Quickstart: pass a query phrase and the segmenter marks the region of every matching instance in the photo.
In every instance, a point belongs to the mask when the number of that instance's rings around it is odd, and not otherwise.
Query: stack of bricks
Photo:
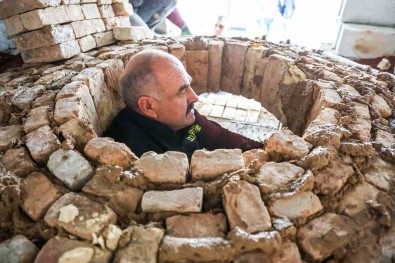
[[[70,58],[80,53],[99,47],[111,44],[116,42],[113,36],[113,27],[118,26],[130,27],[130,23],[129,16],[133,14],[133,8],[127,0],[19,0],[17,5],[13,1],[5,0],[0,3],[0,17],[4,22],[8,36],[12,37],[25,62],[50,62]]]

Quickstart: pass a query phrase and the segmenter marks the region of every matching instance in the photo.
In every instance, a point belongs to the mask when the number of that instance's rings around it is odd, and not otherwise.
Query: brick
[[[108,32],[97,33],[93,35],[93,36],[95,40],[97,48],[98,47],[100,47],[112,44],[116,42],[113,35],[113,31],[106,31]]]
[[[108,4],[104,5],[98,6],[98,8],[102,18],[110,18],[115,17],[115,14],[111,4]]]
[[[8,149],[11,148],[11,147],[13,143],[17,143],[22,137],[23,136],[22,127],[18,125],[11,125],[9,126],[4,126],[0,127],[0,152]]]
[[[78,43],[73,40],[66,42],[50,46],[33,49],[21,52],[22,57],[25,63],[46,62],[50,62],[70,58],[80,53],[80,49]]]
[[[263,201],[262,201],[258,187],[243,180],[231,182],[223,187],[223,204],[231,229],[238,227],[247,232],[250,233],[267,230],[271,228],[271,219]]]
[[[131,25],[130,21],[129,16],[119,16],[118,19],[119,17],[119,22],[120,22],[119,26],[124,27],[130,27]]]
[[[163,191],[151,191],[145,192],[142,198],[141,205],[143,212],[158,212],[171,211],[183,213],[194,212],[200,212],[202,208],[203,198],[203,189],[199,187],[194,188],[187,188],[179,190]]]
[[[51,6],[57,6],[59,5],[61,1],[59,0],[19,0],[17,5],[15,5],[15,3],[11,1],[4,1],[0,2],[0,19],[4,19],[12,16],[15,15],[27,12],[35,9],[48,7]]]
[[[32,242],[26,237],[22,235],[17,235],[11,239],[6,240],[0,243],[0,262],[33,262],[39,250],[33,242]]]
[[[65,42],[70,41],[75,39],[73,30],[70,25],[54,26],[50,25],[44,27],[41,29],[26,33],[15,36],[13,39],[15,41],[16,45],[19,50],[26,50],[58,44]]]
[[[17,34],[25,32],[27,30],[23,25],[20,15],[16,15],[9,18],[3,20],[4,24],[6,28],[6,32],[8,36],[12,36]]]
[[[25,13],[21,14],[21,19],[24,27],[28,30],[35,30],[41,28],[46,25],[52,25],[66,23],[70,21],[66,12],[63,6],[56,7],[50,7],[43,9],[39,9],[35,10]]]
[[[11,100],[11,101],[13,105],[21,110],[26,110],[30,109],[31,103],[38,97],[44,93],[45,87],[42,85],[39,85],[28,88],[21,88],[21,92],[17,95],[14,96]]]
[[[109,224],[115,224],[117,221],[117,215],[109,208],[105,205],[92,201],[86,197],[71,192],[64,195],[51,206],[44,218],[45,222],[51,227],[57,227],[62,228],[71,234],[89,241],[93,241],[93,234],[99,235],[102,230]]]
[[[91,19],[93,20],[88,20],[78,21],[72,22],[71,25],[74,31],[75,36],[76,38],[80,38],[84,36],[105,31],[105,27],[102,19]]]
[[[75,118],[70,120],[59,126],[59,130],[61,134],[62,134],[64,138],[72,138],[75,142],[75,148],[81,152],[83,152],[85,145],[91,140],[98,137],[97,136],[97,135],[93,129],[92,125],[84,120],[80,120],[80,119]]]
[[[264,58],[268,50],[268,48],[263,46],[255,47],[256,46],[251,46],[247,51],[245,59],[245,68],[242,85],[241,90],[241,95],[245,97],[250,98],[252,97],[252,89],[255,73],[257,61],[260,59]]]
[[[169,151],[163,154],[157,154],[153,152],[146,153],[142,155],[140,159],[136,161],[134,167],[142,171],[144,176],[151,182],[156,183],[173,183],[182,184],[186,183],[189,166],[188,158],[186,154],[179,152]]]
[[[92,178],[94,171],[92,167],[86,159],[78,153],[72,150],[66,150],[60,149],[51,154],[48,161],[47,166],[51,173],[57,177],[61,181],[69,188],[74,191],[78,191]]]
[[[69,260],[74,261],[83,260],[87,258],[91,259],[94,262],[110,262],[113,255],[110,250],[106,249],[102,249],[93,245],[89,243],[73,239],[69,239],[64,237],[55,236],[48,240],[37,255],[34,263],[60,262]]]
[[[133,10],[133,6],[129,3],[125,1],[118,3],[117,2],[112,4],[112,7],[114,12],[116,16],[130,16],[134,14]]]
[[[364,176],[366,181],[379,189],[386,191],[391,191],[391,186],[394,176],[394,165],[385,161],[378,156],[376,156],[372,161],[372,165],[366,170]]]
[[[308,217],[322,210],[323,208],[319,199],[314,193],[310,192],[301,192],[290,197],[284,198],[278,198],[272,202],[270,206],[270,210],[273,215],[280,217],[285,217],[291,220],[295,219],[300,220],[307,220]]]
[[[383,118],[389,118],[392,114],[392,113],[391,109],[387,103],[384,99],[384,98],[378,95],[375,95],[371,103],[372,108],[376,110],[381,116]]]
[[[115,142],[112,138],[95,138],[88,142],[84,150],[84,154],[90,159],[98,163],[103,164],[114,165],[118,165],[125,169],[130,168],[133,163],[138,159],[124,143]]]
[[[207,78],[208,84],[208,91],[211,92],[218,92],[221,88],[221,80],[222,66],[222,62],[224,42],[222,41],[211,40],[209,43],[208,48],[208,74]]]
[[[373,26],[354,24],[342,24],[341,28],[340,28],[338,40],[336,44],[336,54],[349,58],[368,59],[392,55],[395,48],[395,28]]]
[[[43,218],[45,214],[51,205],[63,195],[61,191],[52,183],[51,183],[43,173],[38,172],[31,174],[23,180],[21,188],[22,194],[22,202],[21,207],[34,221],[38,221]]]
[[[222,213],[215,214],[211,213],[206,213],[204,214],[176,215],[166,219],[166,226],[167,234],[171,236],[178,237],[194,238],[209,237],[220,237],[224,238],[227,232],[227,221],[226,216]]]
[[[271,193],[277,191],[287,185],[294,181],[298,178],[302,176],[304,172],[304,169],[290,163],[286,162],[277,163],[273,162],[267,162],[261,166],[259,170],[256,175],[259,186],[262,193]]]
[[[78,39],[78,43],[82,52],[84,52],[88,51],[97,47],[96,41],[94,37],[92,35],[88,35]]]
[[[244,70],[244,63],[240,63],[240,61],[245,61],[246,55],[248,48],[248,44],[243,42],[227,42],[224,46],[223,55],[221,77],[221,89],[236,95],[240,95],[243,78]]]
[[[137,42],[143,39],[152,38],[152,32],[148,29],[144,27],[140,26],[124,27],[120,26],[122,27],[113,27],[114,37],[115,39],[120,40],[129,40]]]
[[[26,118],[26,120],[23,127],[24,128],[24,132],[27,134],[37,129],[46,125],[50,126],[50,121],[48,116],[50,112],[50,110],[49,106],[40,106],[42,107],[33,108],[28,114]]]
[[[191,163],[191,171],[193,180],[207,180],[212,179],[222,174],[232,172],[241,169],[245,167],[243,157],[240,149],[218,149],[210,152],[203,150],[196,150],[192,156]]]
[[[44,126],[26,135],[26,145],[32,157],[35,161],[41,165],[45,165],[48,160],[50,155],[58,149],[60,148],[60,142],[49,126]]]
[[[120,26],[120,22],[119,17],[109,17],[107,18],[103,18],[103,22],[105,26],[106,30],[112,30],[114,27],[119,26]]]
[[[191,84],[197,94],[200,94],[206,92],[208,83],[207,84],[208,70],[208,51],[205,50],[201,51],[186,51],[186,68],[188,72],[192,78],[192,82]]]
[[[395,3],[391,1],[384,0],[380,0],[373,2],[366,0],[348,0],[342,5],[342,9],[340,11],[340,18],[342,22],[359,24],[374,25],[382,26],[387,27],[395,27],[395,18],[391,15],[395,13]],[[370,10],[364,15],[362,15],[363,10]]]
[[[240,253],[247,251],[253,251],[254,249],[259,251],[263,251],[265,254],[270,255],[275,251],[277,251],[280,247],[282,242],[280,233],[276,231],[266,231],[255,233],[249,233],[245,231],[238,227],[235,228],[235,229],[228,233],[228,239],[230,239],[231,243],[234,244],[234,249]]]
[[[97,0],[97,4],[98,6],[103,5],[110,5],[114,2],[111,0]]]
[[[82,7],[81,8],[85,18],[87,20],[99,18],[101,18],[101,16],[98,8],[96,4],[84,4],[80,6]]]
[[[185,59],[186,49],[185,51],[185,46],[183,44],[176,42],[177,43],[173,43],[169,45],[168,44],[169,53],[177,58],[182,62],[184,63]]]
[[[22,147],[21,148],[13,149],[9,149],[0,159],[0,163],[8,170],[12,172],[19,177],[24,177],[26,176],[37,169],[36,165],[30,156],[26,148]]]
[[[264,150],[262,149],[251,149],[253,150],[246,151],[242,153],[243,158],[245,163],[245,166],[248,167],[252,166],[254,162],[257,162],[258,165],[261,166],[268,161],[268,156]]]
[[[64,7],[65,10],[70,22],[75,21],[84,20],[84,14],[83,14],[81,6],[76,4],[72,4],[74,5],[69,5]]]
[[[76,5],[80,4],[80,0],[61,0],[61,5]]]

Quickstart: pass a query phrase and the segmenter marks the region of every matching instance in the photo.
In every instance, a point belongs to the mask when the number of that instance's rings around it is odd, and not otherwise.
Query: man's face
[[[159,100],[158,98],[157,120],[162,123],[166,124],[174,130],[178,130],[193,124],[195,120],[193,104],[198,101],[198,97],[191,87],[190,85],[191,81],[191,77],[188,75],[183,66],[179,61],[171,61],[165,60],[155,65],[155,71],[157,75],[158,83],[161,83],[161,95]]]

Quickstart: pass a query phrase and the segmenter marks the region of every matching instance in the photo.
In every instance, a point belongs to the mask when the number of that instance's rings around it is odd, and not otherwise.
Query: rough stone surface
[[[140,26],[134,26],[130,27],[126,26],[121,26],[117,27],[113,27],[114,38],[118,40],[125,41],[132,40],[130,41],[136,42],[141,40],[146,39],[152,38],[152,34],[151,31],[144,27]]]
[[[49,62],[56,61],[72,57],[80,53],[80,48],[78,44],[75,40],[73,40],[46,47],[42,47],[34,49],[24,51],[20,52],[25,63],[45,62]]]
[[[247,182],[248,181],[239,180],[241,181],[228,183],[223,189],[224,198],[223,203],[230,226],[231,229],[238,227],[249,233],[266,230],[272,227],[271,219],[263,201],[262,201],[258,187]]]
[[[11,126],[6,126],[0,127],[0,151],[4,151],[8,149],[11,145],[11,144],[16,142],[21,139],[22,135],[22,127],[17,125],[9,125]]]
[[[28,114],[25,122],[23,128],[24,128],[24,132],[27,134],[37,129],[47,125],[49,126],[50,125],[50,121],[48,117],[50,109],[49,106],[40,106],[42,107],[33,108]]]
[[[26,148],[22,147],[21,148],[11,149],[8,150],[0,159],[0,163],[8,170],[12,172],[16,175],[20,177],[24,177],[26,176],[37,169],[36,165],[30,156]]]
[[[0,261],[3,262],[15,263],[24,262],[33,262],[39,250],[33,242],[32,242],[26,237],[22,235],[18,235],[10,239],[0,243]]]
[[[142,155],[140,159],[136,161],[134,167],[142,171],[144,176],[151,182],[156,183],[176,183],[181,184],[186,183],[188,173],[189,165],[188,159],[185,153],[170,151],[163,154],[157,154],[153,152],[149,152]]]
[[[208,51],[205,50],[201,51],[186,51],[186,68],[191,77],[192,77],[192,81],[191,85],[196,93],[196,94],[200,94],[207,91],[208,81],[207,83],[209,65],[208,62]]]
[[[62,192],[52,183],[50,182],[44,174],[39,172],[35,173],[32,173],[27,177],[23,180],[21,189],[22,193],[22,197],[23,201],[21,206],[24,211],[35,221],[42,219],[45,215],[50,206],[58,199],[62,196]]]
[[[194,238],[213,237],[220,237],[224,238],[226,234],[227,230],[227,221],[226,216],[222,213],[214,214],[210,213],[201,214],[179,215],[173,216],[166,219],[166,226],[167,234],[171,236],[178,237]]]
[[[41,165],[45,165],[49,158],[51,154],[60,148],[60,142],[49,126],[46,125],[26,135],[26,145],[32,157],[35,161]]]
[[[106,31],[108,32],[103,32],[94,34],[93,36],[95,40],[96,44],[96,47],[100,47],[112,44],[116,42],[115,38],[114,40],[113,32],[111,31]]]
[[[92,35],[88,35],[83,37],[82,37],[78,39],[78,43],[82,52],[84,52],[88,51],[97,47],[96,41],[94,37]]]
[[[265,56],[266,52],[267,52],[267,48],[263,47],[264,46],[258,47],[251,46],[247,51],[245,61],[245,67],[242,85],[241,91],[241,95],[245,97],[250,98],[252,97],[252,88],[254,80],[256,65],[257,61]]]
[[[69,193],[64,195],[52,205],[45,216],[44,220],[49,226],[56,227],[61,227],[71,234],[84,239],[91,241],[93,240],[93,234],[98,235],[103,229],[103,228],[109,224],[116,224],[117,220],[117,216],[111,209],[104,205],[90,200],[86,197],[84,197],[75,193]]]
[[[75,143],[75,147],[78,151],[83,152],[86,145],[89,141],[95,138],[97,138],[97,134],[96,133],[93,129],[91,124],[83,119],[84,120],[76,119],[78,118],[74,118],[70,120],[59,126],[59,131],[63,136],[65,138],[72,139]]]
[[[222,65],[222,61],[224,42],[222,41],[216,41],[214,40],[209,42],[208,49],[208,74],[207,78],[208,86],[208,91],[211,92],[218,92],[221,88],[221,79]]]
[[[395,179],[395,166],[392,164],[384,161],[384,160],[377,156],[374,160],[373,159],[372,165],[367,171],[366,169],[365,175],[364,175],[367,182],[373,185],[379,189],[386,191],[390,191],[391,189],[391,185],[394,183]]]
[[[141,205],[143,212],[150,212],[171,211],[183,213],[192,212],[201,212],[202,207],[203,203],[203,189],[199,187],[195,188],[187,188],[179,190],[165,191],[151,191],[145,192],[142,198]]]
[[[209,180],[214,178],[222,174],[238,170],[244,168],[245,164],[240,149],[227,150],[223,149],[219,149],[211,152],[203,150],[196,150],[192,156],[191,163],[191,171],[193,180]]]
[[[395,143],[395,138],[394,134],[382,130],[378,130],[376,134],[376,142],[379,143],[385,147],[392,147]]]
[[[92,167],[86,159],[78,153],[72,150],[66,150],[60,149],[51,154],[47,166],[50,171],[54,175],[60,180],[69,188],[74,191],[78,191],[90,180],[93,175],[94,171]]]
[[[60,4],[61,0],[32,0],[34,1],[28,0],[20,0],[17,6],[16,4],[8,1],[2,1],[0,4],[0,18],[3,19],[14,15],[19,14],[33,10],[39,8],[44,8],[50,6],[57,6]]]
[[[87,144],[84,149],[84,153],[87,157],[96,162],[103,164],[118,165],[126,169],[128,168],[138,159],[125,144],[117,142],[110,138],[97,138],[90,140]]]
[[[65,23],[70,22],[69,18],[65,10],[64,6],[58,6],[54,7],[49,7],[42,9],[38,9],[28,12],[21,14],[21,20],[25,28],[29,31],[39,29],[46,25],[50,25],[61,24]]]
[[[133,8],[132,4],[131,4],[127,2],[121,1],[123,2],[114,2],[114,4],[112,4],[112,7],[115,14],[115,16],[129,16],[133,15]]]

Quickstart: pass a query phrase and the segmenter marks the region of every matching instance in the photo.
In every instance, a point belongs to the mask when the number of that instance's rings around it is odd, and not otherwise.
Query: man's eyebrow
[[[190,87],[190,83],[187,83],[183,85],[178,89],[177,94],[179,94],[189,87]]]

